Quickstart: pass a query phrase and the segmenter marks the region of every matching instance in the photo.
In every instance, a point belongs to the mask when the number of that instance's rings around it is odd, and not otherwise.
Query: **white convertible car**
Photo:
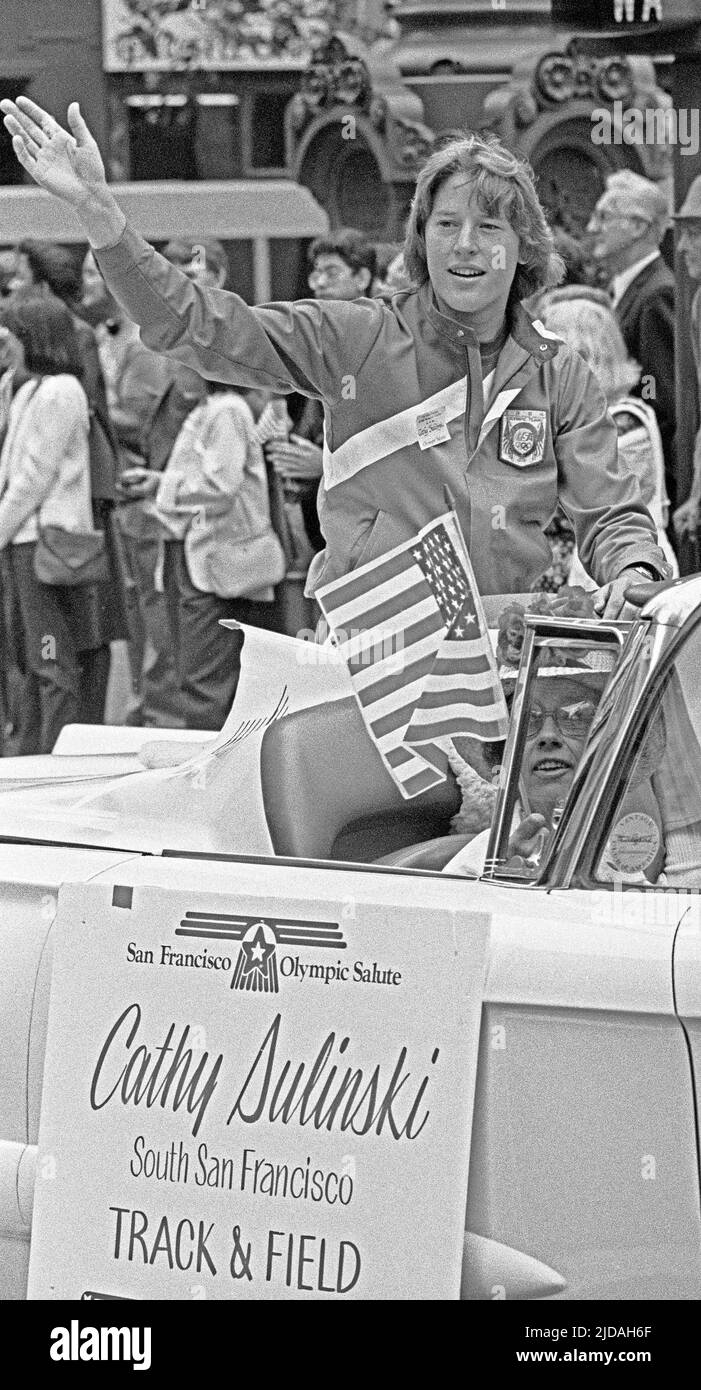
[[[56,899],[60,884],[86,881],[146,855],[210,856],[213,884],[223,857],[294,865],[353,863],[392,877],[405,896],[416,873],[463,872],[465,900],[490,920],[467,1203],[463,1298],[572,1300],[697,1299],[701,1294],[701,1239],[697,1089],[701,1079],[701,580],[700,576],[657,590],[630,624],[536,617],[529,620],[491,826],[456,865],[445,867],[458,841],[445,838],[460,797],[455,783],[405,803],[378,759],[340,675],[298,663],[283,691],[262,663],[257,687],[271,693],[265,710],[236,703],[236,717],[205,748],[180,748],[181,765],[143,772],[129,755],[64,756],[0,765],[0,1297],[25,1297]],[[527,844],[518,826],[542,808]],[[289,655],[291,639],[277,638],[273,658]]]

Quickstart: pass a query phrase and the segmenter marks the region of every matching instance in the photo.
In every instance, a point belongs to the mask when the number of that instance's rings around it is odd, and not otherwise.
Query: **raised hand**
[[[6,128],[12,137],[13,148],[18,160],[39,186],[77,208],[106,186],[105,169],[97,144],[82,117],[76,101],[68,107],[69,133],[48,113],[27,97],[19,96],[16,102],[7,99],[0,102]]]
[[[20,95],[15,102],[6,99],[0,103],[5,125],[12,137],[13,148],[19,161],[39,186],[70,205],[82,224],[94,250],[117,244],[124,231],[126,220],[106,181],[104,165],[97,145],[81,115],[77,102],[68,107],[69,132],[63,129],[53,117],[28,98]]]
[[[549,833],[545,817],[539,813],[532,813],[521,821],[511,835],[508,846],[508,858],[507,867],[525,867],[529,862],[537,863]]]

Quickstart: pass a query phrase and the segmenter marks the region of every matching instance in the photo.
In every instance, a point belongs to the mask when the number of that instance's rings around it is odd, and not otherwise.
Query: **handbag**
[[[286,565],[284,552],[279,540],[272,528],[268,528],[264,533],[244,539],[232,539],[228,546],[222,544],[220,538],[207,555],[207,571],[212,593],[222,598],[233,598],[244,597],[265,588],[277,585],[285,577]]]
[[[38,522],[38,539],[35,545],[33,561],[35,575],[38,581],[46,585],[74,587],[107,582],[110,578],[109,563],[104,532],[98,530],[90,532],[70,532],[58,526],[43,526]]]
[[[38,536],[34,549],[33,564],[35,576],[40,583],[52,586],[74,587],[107,582],[111,577],[109,560],[104,532],[99,530],[84,532],[70,532],[60,527],[41,524],[40,511],[36,512]],[[25,409],[38,386],[38,381],[25,403]]]

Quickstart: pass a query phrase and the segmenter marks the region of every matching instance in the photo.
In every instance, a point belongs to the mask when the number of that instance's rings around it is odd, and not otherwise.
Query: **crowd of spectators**
[[[65,723],[104,720],[112,641],[126,642],[131,688],[125,723],[155,727],[221,728],[235,693],[242,637],[217,625],[222,617],[284,631],[314,621],[311,603],[286,605],[285,590],[291,583],[300,596],[309,560],[323,546],[315,500],[322,469],[323,416],[319,402],[221,386],[143,346],[136,326],[110,295],[90,249],[28,240],[0,253],[0,580],[0,749],[19,754],[49,752]],[[310,246],[308,288],[315,298],[352,298],[386,291],[377,277],[377,251],[358,230],[346,229]],[[63,523],[74,537],[98,537],[104,569],[98,580],[65,584],[40,582],[33,556],[39,538]],[[216,289],[230,285],[230,260],[222,242],[204,237],[198,241],[172,240],[163,248],[166,256],[199,283]],[[385,268],[397,258],[397,247],[385,248]]]
[[[126,723],[217,730],[224,721],[238,682],[241,637],[219,627],[221,617],[291,632],[314,625],[319,615],[313,600],[302,598],[305,573],[324,544],[316,506],[324,453],[324,413],[319,400],[206,382],[195,371],[147,348],[107,288],[90,249],[28,241],[0,251],[0,569],[1,578],[0,749],[19,753],[49,752],[65,723],[104,720],[112,642],[126,641],[131,684]],[[620,466],[636,473],[662,548],[678,574],[669,512],[675,509],[678,532],[695,532],[698,504],[678,496],[674,448],[674,280],[659,249],[671,223],[665,198],[656,185],[627,170],[611,175],[582,239],[556,231],[556,248],[565,265],[564,284],[534,296],[526,305],[540,325],[578,350],[599,378],[618,429]],[[308,252],[308,288],[315,300],[390,297],[411,283],[400,246],[376,248],[356,229],[341,229],[315,241]],[[232,262],[221,242],[169,241],[163,255],[210,289],[232,288]],[[39,579],[36,555],[58,530],[60,548],[69,532],[74,550],[93,540],[99,552],[100,573],[64,583]],[[560,510],[547,527],[553,560],[533,587],[552,591],[567,583],[595,588],[577,554],[572,529]],[[681,211],[689,272],[700,279],[701,193]]]

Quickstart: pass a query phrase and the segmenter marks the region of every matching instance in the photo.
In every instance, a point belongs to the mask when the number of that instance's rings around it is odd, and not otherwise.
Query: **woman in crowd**
[[[63,302],[70,313],[77,338],[82,370],[81,382],[87,395],[89,411],[89,453],[92,503],[95,523],[105,534],[109,553],[110,583],[103,585],[99,597],[101,619],[105,642],[127,637],[127,622],[123,591],[122,569],[114,519],[114,508],[117,495],[118,441],[110,416],[105,382],[94,325],[96,321],[89,304],[84,304],[83,267],[87,258],[84,247],[27,239],[18,245],[15,275],[11,283],[13,296],[54,296]]]
[[[163,473],[152,475],[155,492],[156,513],[173,538],[165,541],[163,578],[172,631],[181,710],[186,727],[219,731],[228,715],[239,678],[242,635],[217,626],[221,619],[232,619],[258,626],[270,626],[275,586],[284,577],[284,554],[271,525],[266,470],[261,446],[256,436],[254,417],[245,399],[237,391],[209,382],[207,398],[193,410],[182,427]]]
[[[90,450],[92,496],[95,501],[114,503],[115,497],[118,445],[109,414],[105,383],[90,308],[83,304],[83,267],[87,258],[83,248],[69,248],[59,243],[25,240],[18,246],[15,275],[10,283],[13,295],[54,295],[64,303],[72,315],[82,361],[82,382],[88,398],[91,424]]]
[[[666,532],[669,515],[669,501],[666,493],[662,444],[655,413],[647,402],[631,394],[640,377],[641,367],[629,357],[621,332],[607,297],[603,292],[585,285],[572,285],[548,292],[539,307],[544,326],[581,355],[590,367],[604,392],[618,432],[618,458],[621,469],[637,476],[642,498],[657,527],[657,543],[667,559],[673,578],[678,576],[678,565]],[[556,588],[557,582],[548,583],[548,577],[594,589],[595,584],[583,568],[575,549],[573,531],[564,518],[558,518],[554,527],[554,561],[552,569],[546,573],[542,587]]]
[[[89,461],[89,408],[82,382],[82,362],[72,318],[65,306],[53,296],[9,298],[0,307],[0,372],[11,370],[13,395],[0,460],[0,551],[5,551],[19,612],[26,667],[22,725],[17,752],[24,753],[49,752],[65,723],[102,721],[109,670],[109,651],[100,610],[99,585],[92,583],[75,586],[40,582],[35,572],[35,553],[43,528],[54,527],[69,535],[87,535],[94,530]]]

